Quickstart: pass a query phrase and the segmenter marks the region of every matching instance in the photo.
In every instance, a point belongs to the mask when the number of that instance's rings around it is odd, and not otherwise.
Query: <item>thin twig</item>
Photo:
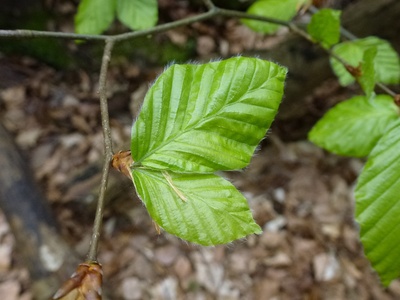
[[[205,6],[210,10],[212,10],[216,8],[215,4],[210,0],[203,0]]]
[[[51,38],[75,40],[84,40],[88,41],[91,40],[104,41],[109,37],[106,35],[91,35],[71,33],[61,32],[42,31],[32,30],[20,29],[18,30],[0,30],[0,37],[7,38]]]
[[[377,88],[378,87],[383,91],[395,99],[396,95],[397,96],[399,95],[397,94],[385,85],[381,83],[376,83]]]
[[[306,40],[312,43],[316,43],[315,42],[311,36],[305,31],[301,29],[296,25],[294,24],[290,24],[289,27],[290,30],[294,33],[300,36]]]
[[[214,9],[215,11],[218,16],[231,17],[243,19],[249,19],[254,20],[271,23],[287,27],[290,27],[291,23],[291,22],[268,17],[266,17],[258,15],[250,14],[243,12],[232,10],[219,8],[215,7]]]
[[[358,37],[346,29],[341,26],[340,28],[340,32],[342,36],[346,38],[346,39],[351,41],[354,40],[358,39]]]
[[[215,11],[210,11],[203,13],[176,21],[164,24],[159,25],[148,29],[120,34],[118,35],[112,36],[115,42],[118,42],[139,37],[146,36],[157,33],[161,33],[177,27],[190,25],[191,24],[209,19],[217,15],[219,13]]]
[[[101,231],[105,198],[105,194],[107,186],[111,159],[112,159],[113,151],[111,134],[111,130],[109,122],[108,106],[107,99],[106,82],[108,67],[111,58],[111,54],[114,44],[114,40],[110,38],[106,40],[102,60],[99,82],[99,92],[101,116],[104,140],[104,162],[99,196],[94,223],[90,246],[87,257],[87,261],[92,262],[97,262],[97,253]]]

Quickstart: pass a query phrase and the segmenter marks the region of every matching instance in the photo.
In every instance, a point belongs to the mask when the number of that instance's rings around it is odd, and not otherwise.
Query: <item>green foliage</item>
[[[333,48],[333,52],[344,60],[350,65],[357,68],[363,61],[365,51],[372,47],[376,47],[377,51],[374,61],[375,77],[376,82],[388,84],[396,84],[400,82],[400,65],[399,58],[396,52],[387,41],[374,37],[367,37],[367,38],[340,43]],[[346,70],[342,63],[331,57],[331,65],[340,82],[344,86],[349,85],[355,81],[354,77]]]
[[[375,71],[374,64],[377,51],[377,47],[371,47],[364,51],[363,59],[361,63],[361,74],[362,75],[357,78],[356,79],[362,88],[368,98],[370,98],[374,90],[375,86]]]
[[[77,14],[75,18],[75,29],[77,33],[86,34],[99,34],[106,30],[111,24],[116,16],[124,24],[128,27],[133,30],[150,28],[156,24],[158,19],[157,4],[157,0],[82,0],[79,5]]]
[[[364,250],[373,267],[378,273],[383,284],[387,285],[394,279],[400,276],[400,262],[397,252],[400,241],[400,185],[398,180],[400,167],[400,132],[399,109],[395,104],[392,97],[384,95],[374,96],[375,82],[390,84],[400,83],[400,68],[399,57],[387,41],[374,37],[366,38],[342,43],[335,46],[332,51],[354,69],[351,74],[343,64],[335,58],[331,58],[332,67],[342,85],[348,85],[357,80],[367,97],[358,96],[339,104],[330,110],[313,128],[309,134],[309,139],[319,146],[339,155],[345,155],[358,157],[369,156],[367,163],[359,178],[355,194],[356,200],[356,219],[361,228],[360,235]],[[317,41],[322,43],[325,48],[337,43],[338,25],[328,25],[329,16],[325,13],[325,21],[320,10],[320,19],[313,19],[308,27],[309,34]],[[329,26],[336,28],[335,39],[329,40]]]
[[[340,19],[341,11],[330,9],[322,9],[314,14],[311,19],[310,23],[308,24],[307,31],[315,41],[319,42],[323,47],[328,48],[338,43],[340,39]]]
[[[245,199],[229,182],[213,174],[215,171],[240,169],[248,165],[258,143],[264,136],[275,116],[282,97],[286,69],[270,62],[253,58],[236,57],[223,61],[219,61],[201,65],[174,65],[168,68],[156,81],[147,94],[140,114],[132,129],[131,151],[134,162],[131,169],[133,180],[139,195],[157,224],[169,232],[189,241],[205,245],[226,243],[252,233],[260,233],[260,228],[253,221]]]
[[[398,254],[400,239],[400,184],[398,179],[400,175],[400,131],[399,108],[394,102],[392,97],[385,95],[374,96],[375,83],[395,84],[400,82],[400,63],[398,55],[387,41],[374,37],[344,42],[333,47],[333,53],[342,60],[331,56],[331,65],[341,84],[348,85],[357,80],[366,96],[358,96],[337,105],[326,113],[322,119],[313,127],[309,134],[309,140],[328,151],[341,155],[360,157],[369,156],[366,164],[359,178],[355,194],[356,202],[356,219],[361,228],[360,235],[364,250],[373,267],[378,273],[383,284],[387,285],[394,279],[400,276],[400,260]],[[329,15],[329,10],[320,10],[313,18],[308,27],[309,34],[317,41],[327,48],[338,42],[339,27],[337,19]]]
[[[362,157],[367,156],[382,136],[388,129],[399,117],[399,109],[394,103],[392,97],[385,95],[380,95],[369,99],[363,96],[357,96],[339,104],[334,107],[326,113],[312,129],[309,134],[309,139],[317,145],[333,153],[346,156]]]
[[[387,286],[394,279],[400,276],[400,261],[398,253],[400,242],[400,224],[399,220],[400,212],[400,183],[399,179],[400,161],[400,124],[398,121],[394,127],[390,130],[386,130],[385,133],[371,153],[362,173],[359,178],[355,193],[356,201],[356,219],[360,226],[360,234],[365,253],[374,268],[378,273],[383,284]]]
[[[296,14],[299,0],[259,0],[249,7],[246,13],[253,14],[273,18],[285,21],[292,19]],[[277,31],[280,27],[279,25],[253,20],[245,19],[241,21],[253,30],[259,32],[267,34],[271,34]]]
[[[138,30],[143,29],[149,28],[153,26],[157,23],[158,17],[157,4],[157,0],[117,0],[117,15],[119,20],[129,28]]]
[[[313,128],[309,134],[309,139],[319,146],[337,154],[358,157],[369,156],[367,163],[359,178],[355,194],[356,200],[356,219],[361,228],[360,234],[365,253],[374,268],[378,273],[383,284],[387,285],[394,279],[400,276],[400,260],[397,254],[400,242],[400,185],[398,180],[400,167],[400,132],[399,109],[394,103],[393,98],[385,95],[373,96],[374,87],[376,82],[391,84],[400,82],[400,68],[398,56],[388,42],[375,37],[370,37],[363,39],[341,43],[333,48],[333,52],[355,69],[354,73],[350,74],[342,63],[331,57],[332,67],[342,85],[348,85],[357,80],[367,97],[358,96],[339,104],[330,110]],[[308,27],[309,34],[317,41],[322,43],[324,47],[329,47],[338,42],[338,24],[333,24],[335,19],[322,11],[314,15],[312,20]],[[336,30],[331,39],[330,30]]]
[[[116,5],[116,0],[82,0],[79,5],[77,13],[75,19],[75,32],[83,34],[100,34],[110,26],[114,18]]]

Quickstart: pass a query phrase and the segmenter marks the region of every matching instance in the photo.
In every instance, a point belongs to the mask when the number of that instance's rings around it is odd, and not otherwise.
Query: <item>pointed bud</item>
[[[83,263],[79,265],[76,271],[62,286],[54,295],[52,299],[55,300],[102,300],[102,276],[103,274],[101,265],[96,262],[91,262],[89,263]]]
[[[131,151],[127,150],[129,151],[120,151],[116,154],[113,155],[112,162],[112,167],[113,167],[131,179],[131,173],[130,168],[133,163],[134,163],[133,159],[131,155]]]

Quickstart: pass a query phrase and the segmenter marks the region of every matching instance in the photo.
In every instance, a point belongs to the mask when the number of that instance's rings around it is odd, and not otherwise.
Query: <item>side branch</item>
[[[42,31],[22,29],[16,30],[0,30],[0,38],[45,38],[69,39],[70,40],[84,40],[88,41],[92,40],[103,41],[109,37],[105,35],[91,35],[71,33],[64,32],[60,32]]]
[[[186,26],[198,22],[210,19],[216,16],[250,19],[261,21],[289,27],[291,23],[277,19],[254,15],[232,10],[223,9],[219,8],[212,4],[212,1],[206,1],[206,5],[209,10],[206,12],[180,20],[156,26],[152,28],[137,31],[114,35],[90,35],[70,33],[28,30],[0,30],[0,38],[52,38],[93,41],[114,41],[114,43],[130,39],[149,35],[157,33],[161,33],[177,27]]]
[[[106,43],[103,54],[99,82],[99,95],[100,101],[101,119],[103,131],[104,143],[104,162],[101,181],[100,192],[96,212],[91,240],[87,258],[87,262],[97,262],[97,254],[99,241],[101,232],[105,198],[105,194],[107,186],[110,166],[113,154],[113,150],[110,125],[106,90],[106,81],[109,62],[110,62],[111,54],[114,44],[114,40],[110,38],[106,40]]]

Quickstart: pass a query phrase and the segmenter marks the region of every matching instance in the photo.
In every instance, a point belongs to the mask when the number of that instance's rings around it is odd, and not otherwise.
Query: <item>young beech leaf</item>
[[[356,78],[365,93],[367,98],[370,98],[374,90],[375,84],[375,75],[374,60],[376,56],[377,51],[377,47],[370,47],[364,51],[363,59],[361,65],[361,73],[362,73],[360,77]]]
[[[386,95],[380,95],[369,99],[363,96],[357,96],[352,98],[337,105],[328,111],[317,123],[309,133],[309,140],[315,144],[329,151],[340,155],[360,157],[367,156],[378,141],[387,130],[399,117],[399,111],[392,98]]]
[[[333,53],[344,59],[347,64],[354,67],[358,67],[361,63],[364,51],[363,48],[352,41],[344,42],[337,45],[333,47]],[[354,76],[348,72],[343,64],[335,58],[331,56],[330,61],[332,69],[338,78],[339,81],[342,86],[346,86],[351,84],[351,83],[355,82]]]
[[[364,250],[373,267],[378,273],[383,284],[387,286],[394,279],[400,276],[400,260],[398,254],[400,250],[400,150],[400,124],[398,121],[395,127],[394,125],[391,130],[385,133],[372,151],[364,168],[359,178],[355,193],[356,203],[356,219],[360,226],[360,235]]]
[[[159,77],[147,93],[140,114],[132,129],[131,147],[132,157],[135,162],[134,167],[147,167],[160,170],[165,169],[178,172],[212,173],[219,170],[236,170],[247,166],[259,142],[264,136],[275,116],[282,97],[286,68],[264,60],[254,58],[237,57],[200,65],[172,65]]]
[[[82,0],[78,7],[78,11],[75,18],[75,32],[82,34],[100,34],[110,26],[115,16],[116,0]]]
[[[152,27],[157,23],[158,17],[157,0],[117,0],[117,16],[120,21],[128,27],[133,30],[137,30],[144,29]]]
[[[247,11],[247,13],[252,14],[273,18],[285,21],[288,21],[296,15],[298,4],[303,1],[295,0],[260,0],[252,4]],[[255,31],[260,32],[267,34],[271,34],[277,31],[280,27],[280,25],[259,21],[247,19],[241,20],[244,24],[250,28]]]
[[[166,231],[188,241],[207,246],[227,243],[253,233],[261,233],[261,228],[254,222],[246,200],[240,192],[228,181],[214,174],[188,174],[138,168],[133,168],[132,176],[136,190],[155,222]]]
[[[370,37],[354,41],[359,45],[365,50],[376,47],[377,51],[374,61],[374,65],[376,76],[376,81],[381,83],[390,84],[396,84],[400,83],[400,62],[398,54],[391,45],[388,41],[374,37]]]
[[[322,9],[314,14],[311,19],[310,23],[308,25],[307,30],[314,40],[321,43],[323,47],[328,48],[338,43],[340,38],[340,18],[341,12],[337,10],[329,9]]]
[[[357,68],[362,62],[364,54],[364,51],[372,47],[376,47],[377,51],[374,61],[375,77],[376,82],[388,84],[396,84],[400,82],[400,63],[399,58],[396,52],[387,41],[374,37],[365,38],[353,41],[344,42],[337,45],[333,48],[333,52],[344,60],[350,65]],[[350,84],[355,81],[354,77],[346,70],[342,63],[331,57],[330,61],[333,70],[338,77],[341,85],[345,86]]]

